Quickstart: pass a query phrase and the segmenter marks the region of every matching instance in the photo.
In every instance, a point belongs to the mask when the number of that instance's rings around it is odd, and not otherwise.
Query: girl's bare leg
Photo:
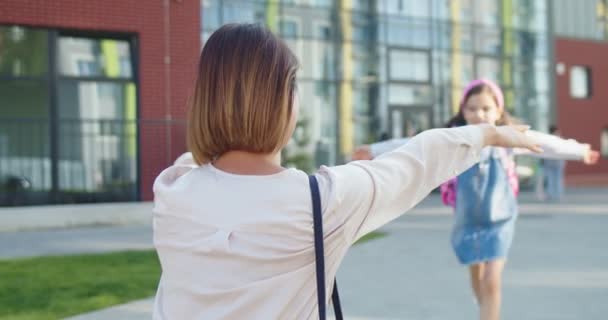
[[[504,268],[505,260],[502,259],[485,262],[480,289],[481,294],[480,305],[480,320],[499,320],[500,317],[502,273]]]
[[[480,263],[478,264],[474,264],[469,266],[471,286],[474,292],[477,304],[480,305],[481,303],[481,283],[484,273],[485,263]]]

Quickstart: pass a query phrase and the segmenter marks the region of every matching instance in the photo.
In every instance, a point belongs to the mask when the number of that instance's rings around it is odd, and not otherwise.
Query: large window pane
[[[391,84],[389,86],[389,99],[388,103],[392,105],[410,105],[423,106],[432,105],[433,101],[431,86],[413,85]]]
[[[136,92],[134,83],[80,81],[64,80],[59,85],[58,103],[60,120],[59,129],[59,164],[59,186],[63,193],[72,192],[81,201],[86,201],[79,198],[90,192],[124,192],[126,197],[133,199],[136,189],[136,121]]]
[[[548,44],[546,35],[542,34],[535,33],[529,32],[516,32],[515,35],[516,55],[524,59],[530,58],[534,59],[536,57],[546,57],[548,54]]]
[[[48,91],[46,81],[40,80],[0,80],[0,118],[48,118]]]
[[[489,0],[475,0],[475,4],[474,8],[475,14],[475,22],[478,24],[483,25],[498,26],[500,23],[500,9],[501,1]]]
[[[337,135],[336,126],[337,116],[335,107],[336,95],[336,84],[332,82],[316,81],[300,81],[298,85],[298,89],[300,100],[300,111],[299,120],[293,135],[283,154],[283,161],[286,166],[295,166],[304,170],[310,170],[323,164],[334,164],[336,160],[336,141]]]
[[[28,193],[31,197],[33,192],[50,189],[51,182],[50,177],[50,170],[49,133],[47,103],[48,95],[45,81],[18,80],[0,80],[0,200],[0,204],[12,204],[15,196],[11,194],[11,185],[20,181],[27,181],[28,187]]]
[[[546,1],[552,1],[550,0],[513,0],[512,7],[516,10],[513,10],[513,26],[519,29],[534,31],[544,31],[547,27],[547,15],[551,13],[547,13]]]
[[[79,81],[65,80],[60,82],[58,98],[59,116],[64,119],[134,119],[136,112],[136,95],[134,83],[99,82],[91,81]]]
[[[471,81],[475,78],[474,69],[474,65],[473,56],[469,54],[452,54],[450,57],[452,77],[452,81],[456,82],[460,82],[463,86],[467,83]]]
[[[475,31],[476,52],[487,54],[498,55],[501,53],[501,33],[499,29],[489,28],[483,28]]]
[[[428,18],[430,15],[430,8],[429,3],[425,1],[407,0],[381,0],[377,2],[377,6],[378,12],[387,14],[392,15],[401,15],[406,16]]]
[[[431,43],[431,28],[429,20],[425,19],[418,19],[418,20],[406,18],[401,18],[389,17],[387,21],[388,25],[386,26],[389,30],[386,30],[388,37],[387,41],[391,45],[407,46],[424,48],[428,48]]]
[[[545,92],[549,91],[550,87],[550,83],[549,82],[552,75],[548,72],[549,68],[549,61],[542,59],[534,61],[534,71],[535,89],[541,92]]]
[[[586,99],[590,97],[592,93],[591,89],[592,85],[591,80],[591,70],[589,67],[576,65],[570,68],[570,77],[569,81],[570,89],[570,97],[578,99]]]
[[[331,79],[335,79],[336,69],[335,57],[334,48],[332,43],[327,41],[310,41],[312,53],[311,57],[312,63],[308,65],[312,67],[312,77],[315,79],[322,79],[326,80]],[[304,66],[303,64],[302,69],[307,70],[311,67]]]
[[[391,80],[407,81],[426,82],[430,81],[430,69],[429,54],[426,52],[398,50],[390,50],[390,64],[389,71]]]
[[[70,37],[62,36],[59,40],[59,70],[61,75],[68,76],[91,77],[128,78],[133,77],[129,42],[124,40],[102,39],[93,39]]]
[[[600,139],[601,149],[601,153],[603,158],[608,158],[608,128],[604,128],[602,131]]]
[[[61,120],[59,124],[59,138],[61,142],[59,146],[59,186],[62,193],[82,201],[86,194],[109,192],[114,195],[113,200],[134,200],[136,191],[136,122],[132,120],[86,120]],[[120,198],[115,198],[116,194]]]
[[[265,22],[272,25],[276,21],[266,21],[266,19],[276,19],[276,12],[273,12],[274,9],[278,10],[278,5],[270,3],[266,4],[262,2],[244,1],[228,0],[230,1],[223,1],[222,24],[233,23],[263,23]],[[267,9],[269,13],[267,17]]]
[[[375,91],[376,92],[375,85],[365,84],[358,84],[353,87],[353,107],[354,143],[357,145],[368,143],[375,137],[371,131],[371,110],[375,109],[377,104]]]
[[[363,81],[370,81],[369,76],[374,76],[378,74],[378,62],[374,51],[376,48],[364,45],[353,45],[353,79]]]
[[[221,27],[221,21],[219,1],[217,0],[201,0],[201,17],[202,25],[203,29],[208,30],[212,30]]]
[[[500,82],[501,78],[500,77],[501,65],[498,59],[491,58],[487,57],[479,57],[476,59],[477,67],[477,78],[484,78],[489,79],[496,82]]]
[[[5,75],[18,77],[21,76],[40,76],[47,73],[48,65],[48,31],[14,26],[0,26],[0,75]]]
[[[474,7],[473,0],[461,0],[457,1],[452,1],[447,3],[452,6],[457,6],[453,9],[456,9],[457,15],[455,20],[458,22],[469,23],[474,22],[474,13],[475,9]]]

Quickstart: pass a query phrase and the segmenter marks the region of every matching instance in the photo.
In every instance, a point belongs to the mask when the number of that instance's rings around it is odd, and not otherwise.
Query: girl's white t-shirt
[[[307,174],[295,169],[288,169],[276,174],[263,176],[248,176],[226,173],[210,165],[196,166],[190,161],[181,161],[160,173],[154,184],[154,243],[163,269],[154,305],[154,319],[318,319],[311,194]],[[440,184],[467,169],[479,160],[483,137],[480,127],[467,126],[458,128],[429,130],[413,138],[406,144],[371,161],[359,161],[336,167],[323,167],[316,173],[319,183],[323,212],[327,291],[329,299],[334,277],[348,249],[357,239],[389,222],[413,207]]]

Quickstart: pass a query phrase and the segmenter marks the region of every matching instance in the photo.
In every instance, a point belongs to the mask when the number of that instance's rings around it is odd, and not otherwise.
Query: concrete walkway
[[[608,256],[608,189],[579,190],[570,190],[563,204],[538,203],[531,194],[522,194],[522,209],[514,244],[504,278],[504,319],[540,320],[605,319],[608,312]],[[432,196],[417,208],[383,228],[387,236],[355,247],[348,253],[338,275],[346,319],[373,320],[406,319],[420,320],[476,319],[476,308],[469,287],[466,269],[457,264],[449,246],[451,219],[449,211],[440,206],[438,196]],[[134,320],[151,319],[152,298],[71,318],[70,320],[125,319]],[[149,231],[144,228],[140,232],[149,235]]]
[[[152,202],[139,202],[137,203],[114,203],[92,204],[35,206],[17,207],[0,207],[0,232],[13,232],[38,230],[72,228],[77,227],[100,226],[139,225],[150,224],[152,215]]]

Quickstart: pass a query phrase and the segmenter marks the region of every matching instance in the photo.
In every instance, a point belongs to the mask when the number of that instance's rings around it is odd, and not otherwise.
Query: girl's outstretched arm
[[[324,197],[324,214],[330,214],[334,221],[342,221],[347,241],[354,241],[363,235],[389,222],[413,207],[440,184],[464,171],[477,162],[482,148],[491,145],[506,147],[525,147],[534,149],[537,145],[523,133],[526,127],[496,127],[488,125],[480,125],[446,129],[435,129],[426,131],[414,137],[405,144],[370,161],[355,161],[343,166],[331,167],[323,167],[317,175],[323,190],[327,193]]]
[[[530,131],[525,134],[538,142],[543,151],[539,153],[533,153],[526,149],[515,148],[514,151],[516,155],[531,155],[537,157],[549,159],[568,160],[575,160],[582,161],[589,164],[595,164],[599,159],[599,152],[592,150],[589,144],[581,143],[573,139],[564,139],[557,136],[536,131]]]

